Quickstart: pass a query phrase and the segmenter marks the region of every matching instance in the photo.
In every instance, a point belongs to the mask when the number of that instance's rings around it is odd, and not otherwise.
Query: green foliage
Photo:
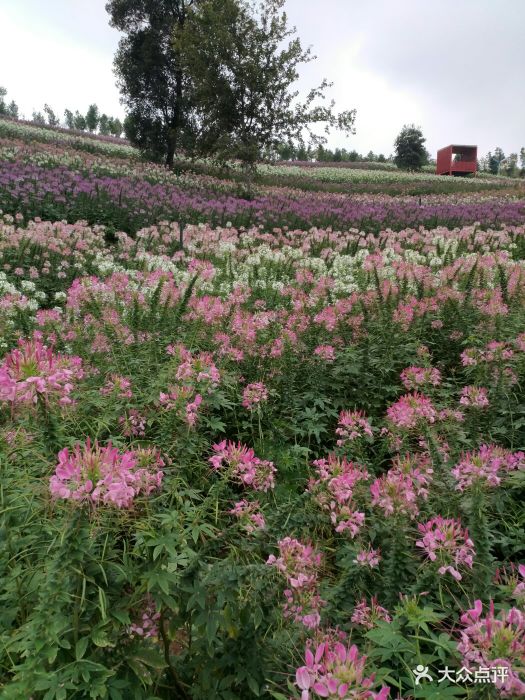
[[[127,138],[152,159],[163,160],[169,165],[173,165],[175,153],[184,143],[186,137],[190,132],[189,112],[190,108],[188,80],[183,71],[180,58],[172,43],[173,32],[184,29],[189,13],[195,3],[191,0],[111,0],[106,5],[112,26],[124,33],[115,58],[115,70],[128,112],[124,127]]]
[[[395,144],[395,153],[394,162],[398,168],[408,170],[420,170],[428,161],[428,153],[424,146],[426,140],[423,136],[421,129],[413,125],[405,125],[396,139]]]
[[[88,109],[85,119],[87,129],[92,133],[96,131],[98,126],[100,117],[99,112],[98,106],[95,104],[91,104]]]
[[[324,81],[310,92],[305,102],[298,104],[294,90],[299,66],[313,60],[310,49],[304,50],[293,29],[289,29],[286,15],[283,11],[284,0],[268,0],[258,3],[241,0],[205,0],[192,15],[186,27],[176,29],[174,45],[180,57],[184,72],[193,84],[195,117],[198,128],[196,151],[201,154],[212,155],[223,162],[238,158],[247,170],[253,169],[256,162],[275,153],[282,143],[297,142],[302,146],[307,135],[314,145],[325,142],[325,137],[315,133],[312,128],[320,123],[326,133],[332,126],[352,134],[355,110],[335,115],[332,106],[322,105],[328,83]]]

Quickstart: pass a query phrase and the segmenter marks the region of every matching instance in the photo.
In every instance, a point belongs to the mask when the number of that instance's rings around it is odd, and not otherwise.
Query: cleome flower
[[[36,404],[39,399],[47,404],[54,403],[64,406],[74,403],[71,397],[75,382],[83,378],[82,362],[79,357],[70,356],[54,353],[52,349],[42,344],[40,340],[34,338],[30,340],[20,340],[18,347],[5,356],[0,368],[0,401],[10,402],[14,404]]]
[[[337,446],[342,446],[359,438],[367,436],[373,437],[372,429],[369,422],[365,416],[361,411],[342,411],[339,416],[338,425],[335,432],[340,437],[337,441]]]
[[[266,460],[262,460],[255,456],[254,450],[239,443],[224,440],[219,443],[213,445],[213,449],[216,454],[208,459],[215,471],[226,467],[233,478],[240,483],[256,490],[265,492],[274,487],[275,483],[274,477],[276,470],[272,462]]]
[[[320,623],[320,608],[326,604],[318,595],[318,571],[321,565],[322,558],[321,554],[315,551],[311,544],[304,544],[294,538],[286,537],[278,542],[279,556],[270,555],[267,561],[268,565],[276,567],[285,577],[289,588],[285,589],[284,593],[286,600],[283,613],[285,617],[291,617],[296,621],[311,629],[318,627]]]
[[[501,697],[525,697],[525,676],[523,662],[525,658],[525,614],[516,607],[500,611],[496,617],[493,601],[490,601],[488,614],[483,618],[483,606],[481,600],[476,600],[473,609],[469,610],[461,616],[462,630],[458,650],[463,656],[463,664],[470,669],[484,667],[489,668],[506,669],[506,673],[496,676],[496,686],[499,690]]]
[[[418,528],[423,537],[416,542],[416,546],[424,550],[429,560],[439,564],[438,572],[441,576],[448,572],[458,581],[463,578],[457,568],[465,566],[471,569],[473,564],[473,559],[475,555],[474,544],[468,535],[468,531],[462,528],[458,520],[444,518],[438,516],[422,524],[418,524]]]
[[[268,391],[263,382],[256,382],[247,385],[243,392],[242,406],[248,410],[252,411],[257,408],[260,404],[267,401],[268,397]]]
[[[401,373],[400,377],[403,384],[407,390],[411,391],[427,385],[434,386],[438,386],[441,381],[441,375],[438,369],[432,367],[427,368],[411,366],[407,368]]]
[[[258,501],[249,502],[249,501],[243,499],[243,500],[236,502],[234,506],[228,513],[237,517],[245,531],[250,534],[258,530],[263,530],[266,526],[266,522],[263,514],[260,510],[260,505]]]
[[[366,657],[360,655],[356,645],[346,646],[340,642],[325,641],[320,644],[312,651],[308,646],[305,651],[305,665],[296,670],[296,684],[301,691],[301,700],[312,700],[316,698],[330,698],[334,700],[386,700],[389,696],[389,689],[385,686],[378,692],[371,690],[374,684],[374,675],[365,678],[365,671]]]
[[[465,453],[458,464],[451,471],[456,480],[456,490],[463,491],[477,484],[485,488],[498,487],[505,475],[514,470],[525,468],[525,454],[521,452],[512,453],[511,451],[495,445],[482,445],[479,450]]]
[[[130,508],[136,496],[142,494],[147,495],[161,486],[163,475],[162,468],[164,464],[157,450],[151,448],[134,450],[121,453],[109,443],[106,447],[100,446],[97,441],[92,445],[89,437],[84,446],[77,445],[71,453],[67,447],[58,453],[58,462],[54,474],[50,480],[50,492],[55,499],[68,499],[95,504],[110,504],[120,508]]]
[[[433,405],[431,399],[421,394],[415,392],[403,396],[395,403],[390,406],[387,410],[387,416],[390,422],[399,429],[410,430],[420,427],[422,425],[435,423],[439,416],[438,412]]]
[[[316,501],[323,509],[328,511],[336,532],[348,532],[352,538],[356,536],[364,524],[365,515],[357,510],[353,500],[355,487],[359,482],[368,480],[369,476],[368,472],[357,464],[331,454],[327,459],[320,459],[313,462],[318,475],[318,479],[310,479],[307,490],[312,493]]]

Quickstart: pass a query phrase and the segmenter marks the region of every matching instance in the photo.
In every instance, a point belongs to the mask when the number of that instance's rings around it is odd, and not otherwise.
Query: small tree
[[[46,125],[46,119],[42,113],[33,111],[32,116],[32,122],[37,125],[44,126]]]
[[[99,120],[99,110],[97,104],[91,104],[88,109],[85,119],[87,129],[93,134],[97,129],[98,124]]]
[[[382,163],[386,162],[386,158],[385,158],[384,154],[380,153],[378,156],[377,161]]]
[[[7,90],[5,88],[0,86],[0,115],[7,115],[7,106],[5,102],[5,98],[7,94]]]
[[[117,118],[110,118],[108,124],[110,132],[113,136],[117,137],[121,137],[124,130],[124,126],[121,121]]]
[[[109,117],[104,113],[100,115],[99,122],[98,126],[100,134],[105,136],[110,134],[109,121]]]
[[[67,128],[71,129],[75,129],[74,122],[74,115],[72,111],[68,109],[67,108],[64,112],[65,123]]]
[[[48,125],[54,127],[59,126],[60,122],[60,121],[57,117],[54,112],[48,104],[45,104],[44,109],[44,113],[45,113],[47,117],[47,121]]]
[[[522,169],[525,169],[525,147],[522,147],[520,150],[520,164]]]
[[[398,168],[413,171],[420,170],[428,161],[428,153],[424,145],[426,140],[423,135],[421,129],[413,125],[405,125],[396,139],[394,144],[395,148],[395,153],[394,162]]]
[[[324,81],[310,92],[303,103],[298,100],[298,93],[292,89],[299,76],[298,67],[313,60],[310,49],[303,49],[294,29],[288,28],[287,17],[282,10],[285,0],[206,0],[188,19],[187,27],[175,34],[175,45],[184,73],[192,83],[194,91],[194,122],[196,130],[196,153],[214,156],[219,161],[240,160],[249,179],[257,161],[274,153],[279,143],[291,140],[302,146],[305,140],[316,146],[327,141],[326,137],[315,134],[313,127],[321,125],[326,135],[332,126],[352,134],[356,110],[347,111],[337,115],[333,111],[333,103],[323,104],[328,83]]]
[[[77,110],[75,113],[73,123],[76,130],[82,131],[86,130],[86,118]]]

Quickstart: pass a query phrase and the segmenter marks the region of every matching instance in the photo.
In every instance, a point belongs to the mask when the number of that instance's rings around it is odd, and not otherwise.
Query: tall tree
[[[59,126],[60,121],[52,109],[47,103],[44,107],[44,112],[47,117],[47,121],[48,125],[54,127]]]
[[[19,117],[19,109],[17,103],[13,100],[12,100],[7,107],[7,115],[12,118],[14,119],[18,119]]]
[[[326,89],[330,85],[325,81],[310,91],[305,100],[301,102],[294,87],[299,76],[297,67],[314,59],[309,48],[304,51],[294,28],[289,28],[283,0],[204,0],[190,17],[184,32],[176,31],[174,44],[179,54],[184,71],[193,85],[197,152],[213,156],[219,160],[239,159],[247,170],[252,169],[259,158],[272,155],[280,143],[292,140],[304,147],[305,136],[314,147],[326,141],[326,136],[317,134],[314,128],[320,124],[325,135],[334,126],[348,133],[353,132],[355,110],[334,114],[333,103],[323,104]]]
[[[522,169],[525,170],[525,147],[522,147],[520,150],[520,164]]]
[[[97,104],[91,104],[88,108],[85,119],[87,129],[93,134],[97,129],[99,121],[99,110]]]
[[[0,86],[0,115],[6,115],[7,111],[7,106],[5,102],[5,98],[7,94],[7,90],[4,87]]]
[[[110,117],[108,124],[109,130],[112,135],[117,137],[121,137],[124,130],[124,126],[121,121],[117,118]]]
[[[396,139],[395,144],[395,153],[394,162],[398,168],[409,170],[420,170],[428,161],[429,154],[424,145],[426,140],[420,128],[413,125],[405,125]]]
[[[42,113],[40,112],[33,111],[32,116],[32,122],[40,126],[45,126],[46,124],[46,119]]]
[[[99,132],[100,134],[105,136],[110,134],[109,121],[109,117],[104,113],[100,115],[99,122],[98,127],[99,125]]]
[[[201,0],[111,0],[105,5],[110,17],[110,24],[125,35],[120,41],[114,64],[122,99],[129,110],[125,125],[126,136],[138,147],[152,156],[164,159],[169,166],[173,164],[175,152],[183,143],[189,121],[188,114],[190,108],[189,91],[190,86],[182,68],[179,52],[173,41],[174,34],[183,30],[191,10]]]
[[[74,120],[74,115],[72,111],[68,109],[67,108],[64,112],[65,123],[68,129],[75,129]]]
[[[74,127],[77,130],[81,131],[85,131],[86,127],[86,120],[84,115],[80,114],[78,110],[75,113],[73,121]]]

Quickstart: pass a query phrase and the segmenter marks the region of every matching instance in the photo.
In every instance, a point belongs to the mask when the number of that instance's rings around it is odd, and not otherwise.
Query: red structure
[[[436,174],[441,175],[465,175],[477,172],[477,146],[457,145],[451,145],[439,150],[437,154],[437,161]]]

